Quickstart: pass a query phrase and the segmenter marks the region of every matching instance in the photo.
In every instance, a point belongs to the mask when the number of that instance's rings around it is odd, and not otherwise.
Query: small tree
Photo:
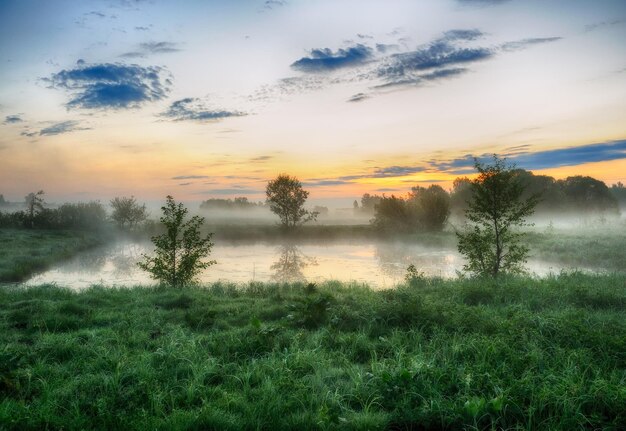
[[[110,205],[112,206],[113,210],[111,217],[121,229],[127,228],[131,229],[147,219],[147,212],[145,204],[139,205],[135,197],[131,196],[130,198],[126,197],[117,197],[110,201]]]
[[[44,201],[43,196],[45,191],[41,190],[36,193],[32,192],[25,196],[26,213],[26,217],[27,221],[31,228],[35,226],[35,218],[37,214],[41,213],[44,209]]]
[[[515,172],[514,167],[508,165],[494,154],[493,163],[488,165],[475,161],[475,167],[480,175],[471,182],[472,195],[466,215],[471,225],[469,230],[463,233],[457,232],[459,252],[469,260],[464,269],[479,275],[496,277],[503,272],[520,272],[523,268],[529,249],[521,243],[523,233],[514,231],[514,228],[526,225],[525,218],[531,215],[540,198],[537,193],[523,200],[524,187]]]
[[[212,232],[202,239],[199,229],[204,222],[204,217],[195,216],[185,222],[188,211],[182,203],[176,204],[172,196],[167,196],[166,205],[161,208],[164,215],[159,219],[166,229],[164,234],[152,237],[152,241],[155,246],[155,256],[151,257],[144,254],[144,262],[139,262],[138,267],[151,273],[152,278],[176,287],[190,283],[200,271],[216,263],[215,261],[204,261],[200,260],[209,255],[213,244],[211,240]]]
[[[310,212],[304,209],[304,204],[310,192],[304,190],[299,180],[295,177],[291,177],[285,174],[280,174],[277,178],[268,182],[266,189],[267,202],[270,206],[270,210],[279,216],[281,224],[284,228],[291,228],[316,219],[318,213],[314,211]]]

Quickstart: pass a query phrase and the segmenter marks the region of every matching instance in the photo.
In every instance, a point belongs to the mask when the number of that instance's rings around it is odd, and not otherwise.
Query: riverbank
[[[96,232],[72,230],[15,229],[3,228],[0,232],[0,282],[19,282],[27,279],[35,272],[44,270],[55,263],[69,258],[85,250],[99,246],[106,242],[103,236]]]
[[[24,289],[15,287],[0,290],[0,429],[121,429],[461,429],[521,428],[526,429],[617,429],[626,421],[623,383],[626,376],[626,275],[591,276],[574,273],[542,279],[518,278],[497,281],[424,279],[394,290],[375,291],[362,287],[329,282],[320,286],[260,284],[237,286],[221,284],[177,290],[138,287],[126,289],[94,288],[79,292],[47,286]]]

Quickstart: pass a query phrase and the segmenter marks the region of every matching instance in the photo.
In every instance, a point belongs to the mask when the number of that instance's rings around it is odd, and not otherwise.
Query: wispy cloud
[[[263,9],[268,10],[272,10],[287,5],[288,2],[285,0],[266,0],[263,4]]]
[[[21,114],[17,114],[13,115],[10,115],[6,116],[4,121],[3,124],[13,124],[23,122],[23,119],[21,118]]]
[[[137,107],[144,103],[163,99],[169,91],[171,84],[170,78],[164,77],[165,70],[157,66],[147,67],[109,63],[86,65],[82,61],[75,69],[63,70],[46,79],[53,88],[67,90],[71,95],[71,100],[65,105],[69,108],[101,109],[116,109]]]
[[[119,56],[125,58],[142,58],[146,57],[150,55],[170,53],[178,52],[182,50],[177,43],[165,41],[156,42],[152,41],[153,42],[146,42],[139,44],[137,48],[133,51],[127,52]],[[142,27],[142,30],[148,30],[148,28]]]
[[[220,109],[214,110],[206,108],[200,99],[194,98],[186,98],[180,100],[174,101],[170,106],[167,111],[161,114],[162,117],[168,118],[174,121],[182,121],[186,120],[195,121],[203,121],[220,120],[226,118],[244,116],[248,114],[237,111],[229,111]]]
[[[351,67],[362,64],[371,58],[374,50],[362,44],[358,44],[354,46],[344,49],[339,49],[334,52],[327,48],[319,49],[315,49],[311,51],[309,56],[300,59],[291,64],[291,68],[304,72],[312,73],[317,72],[327,72],[342,68]]]
[[[365,100],[371,97],[366,94],[361,92],[362,93],[358,93],[350,97],[347,101],[350,102],[360,102]]]
[[[505,51],[513,51],[525,49],[534,45],[549,43],[558,41],[562,39],[562,37],[546,37],[544,38],[530,38],[507,42],[501,45],[501,48]]]
[[[41,136],[50,136],[62,134],[80,130],[91,130],[87,127],[79,127],[80,122],[71,120],[69,121],[59,122],[47,127],[41,129],[38,133]],[[31,136],[30,134],[25,136]]]
[[[199,179],[203,179],[210,178],[209,176],[203,175],[180,175],[182,176],[178,176],[172,177],[172,180],[180,180]]]
[[[589,32],[605,28],[623,24],[626,24],[626,18],[622,18],[620,19],[610,20],[599,22],[594,23],[586,25],[584,29],[585,32]]]

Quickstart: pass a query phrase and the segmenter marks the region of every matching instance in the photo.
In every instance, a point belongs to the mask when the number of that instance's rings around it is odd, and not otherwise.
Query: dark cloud
[[[67,90],[72,94],[72,98],[67,104],[67,108],[104,109],[115,109],[136,107],[146,102],[161,100],[168,94],[171,81],[167,78],[163,78],[164,70],[159,67],[144,67],[136,65],[105,63],[104,64],[84,65],[73,69],[63,70],[45,81],[51,82],[52,87]]]
[[[127,52],[119,56],[125,58],[142,58],[146,57],[150,55],[158,54],[171,53],[182,51],[177,44],[173,42],[162,41],[160,42],[146,42],[139,44],[137,48],[133,51]],[[146,30],[148,28],[143,28]]]
[[[397,54],[393,54],[391,64],[383,67],[378,71],[379,76],[393,81],[410,77],[416,72],[448,66],[475,62],[491,58],[494,54],[490,49],[481,47],[475,48],[459,48],[445,41],[439,41],[429,46],[416,51]]]
[[[180,175],[182,176],[178,176],[172,177],[172,180],[179,180],[198,179],[203,179],[210,178],[209,176],[201,175]]]
[[[466,68],[452,68],[448,69],[442,69],[433,71],[433,72],[411,76],[405,79],[400,79],[376,86],[375,88],[381,89],[402,86],[416,86],[430,82],[452,78],[466,73],[470,70]]]
[[[327,72],[342,68],[357,66],[372,58],[373,50],[365,45],[359,44],[352,47],[344,49],[340,49],[335,52],[327,48],[321,49],[315,49],[310,52],[310,56],[301,58],[290,65],[297,70],[310,73],[319,72]]]
[[[546,169],[567,166],[573,166],[590,163],[626,159],[626,139],[608,142],[588,144],[580,146],[530,152],[521,147],[516,150],[504,154],[509,162],[516,164],[520,168],[532,170]],[[455,174],[465,174],[474,172],[474,156],[469,153],[461,157],[447,161],[430,161],[429,165],[433,168]],[[476,156],[480,162],[488,162],[491,158],[492,154],[483,154]]]
[[[186,182],[184,183],[180,183],[177,185],[182,186],[187,186],[193,184],[190,182]]]
[[[350,102],[360,102],[369,98],[370,96],[364,93],[357,93],[349,98],[347,101]]]
[[[545,38],[529,38],[516,41],[507,42],[501,45],[501,48],[505,51],[515,51],[524,49],[534,45],[549,43],[561,40],[563,37],[547,37]]]
[[[81,130],[89,130],[89,128],[79,127],[80,122],[76,121],[64,121],[42,129],[38,132],[40,136],[49,136],[67,133],[74,131]]]
[[[147,31],[151,28],[144,26],[135,26],[134,29],[138,31]]]
[[[22,119],[20,114],[15,114],[17,115],[9,115],[5,117],[5,121],[2,123],[7,124],[13,124],[21,122],[23,122],[23,119]]]
[[[191,120],[194,121],[201,121],[220,120],[226,118],[244,116],[248,114],[237,111],[215,110],[208,110],[198,98],[186,98],[180,100],[174,101],[166,111],[161,116],[169,118],[175,121]]]
[[[444,36],[438,40],[448,41],[448,42],[464,40],[466,41],[470,41],[478,39],[484,36],[484,33],[483,33],[477,29],[455,29],[444,32]]]
[[[509,160],[515,163],[520,167],[527,169],[542,169],[566,166],[572,166],[587,163],[626,159],[626,140],[619,140],[600,143],[590,144],[574,147],[525,153],[510,157]]]

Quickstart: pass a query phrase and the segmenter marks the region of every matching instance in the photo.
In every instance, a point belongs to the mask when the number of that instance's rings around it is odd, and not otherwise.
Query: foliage
[[[443,229],[450,214],[450,196],[440,185],[431,185],[427,188],[418,186],[412,188],[409,194],[408,201],[413,204],[416,208],[417,217],[420,228],[426,231],[439,231]]]
[[[200,288],[164,289],[141,287],[123,289],[95,287],[78,292],[51,286],[0,289],[0,429],[224,429],[364,429],[533,430],[622,429],[626,420],[624,383],[626,324],[626,277],[622,275],[588,275],[573,273],[547,278],[502,278],[498,284],[483,279],[431,280],[421,288],[377,291],[353,285],[322,283],[311,293],[305,293],[303,284],[259,284],[239,286],[218,283]]]
[[[410,264],[407,268],[406,273],[404,279],[406,284],[413,287],[418,285],[426,279],[424,272],[418,270],[414,264]]]
[[[131,196],[132,197],[116,197],[110,201],[110,205],[112,206],[113,210],[111,217],[121,229],[131,229],[137,226],[146,220],[148,215],[145,204],[139,205],[135,197]]]
[[[263,202],[250,202],[247,197],[236,197],[233,199],[225,199],[213,198],[203,201],[200,205],[200,209],[211,210],[215,209],[218,210],[243,210],[261,208],[265,206]]]
[[[200,271],[215,263],[215,261],[201,261],[209,255],[213,244],[211,240],[212,235],[210,232],[205,238],[201,237],[199,229],[204,222],[204,217],[194,216],[185,221],[188,210],[182,203],[176,204],[172,196],[167,196],[166,204],[162,208],[163,215],[160,220],[166,230],[164,234],[153,236],[152,241],[155,246],[155,256],[151,257],[144,254],[144,262],[138,262],[140,268],[151,273],[153,278],[169,285],[177,287],[190,283]]]
[[[372,195],[368,193],[364,193],[361,199],[361,204],[360,211],[367,214],[374,214],[377,205],[379,205],[383,197],[379,195]],[[358,207],[358,202],[357,205]]]
[[[392,195],[390,196],[383,196],[375,208],[375,214],[371,222],[375,229],[386,233],[399,232],[406,233],[415,231],[418,227],[418,223],[416,207],[408,203],[405,199]]]
[[[585,213],[596,212],[605,213],[617,213],[618,211],[616,198],[611,193],[605,183],[588,176],[571,176],[559,181],[564,193],[566,196],[571,209]]]
[[[522,271],[529,250],[527,246],[521,243],[522,234],[514,228],[526,225],[525,218],[531,215],[540,198],[538,194],[523,199],[524,188],[512,166],[508,166],[505,160],[493,155],[493,164],[487,165],[476,160],[475,166],[480,175],[472,182],[473,197],[465,214],[470,223],[469,229],[464,232],[457,232],[459,252],[467,257],[468,263],[463,266],[465,270],[478,275],[496,277],[503,272],[513,273]]]
[[[47,208],[43,207],[34,212],[32,218],[27,211],[17,211],[10,213],[0,213],[0,227],[18,228],[55,229],[63,230],[66,229],[79,229],[100,230],[106,227],[107,223],[106,216],[106,212],[103,206],[96,201],[85,203],[78,203],[74,204],[66,203],[55,209]]]
[[[276,178],[268,182],[266,189],[267,202],[270,206],[270,210],[279,216],[281,225],[285,228],[292,228],[307,222],[315,220],[318,214],[315,212],[310,212],[304,209],[304,204],[308,198],[309,192],[304,190],[301,183],[297,178],[285,174],[281,174]]]
[[[44,209],[44,200],[43,198],[44,192],[45,191],[41,190],[37,192],[32,192],[25,196],[26,213],[27,227],[31,227],[31,228],[35,226],[35,219],[36,215],[41,213]]]

